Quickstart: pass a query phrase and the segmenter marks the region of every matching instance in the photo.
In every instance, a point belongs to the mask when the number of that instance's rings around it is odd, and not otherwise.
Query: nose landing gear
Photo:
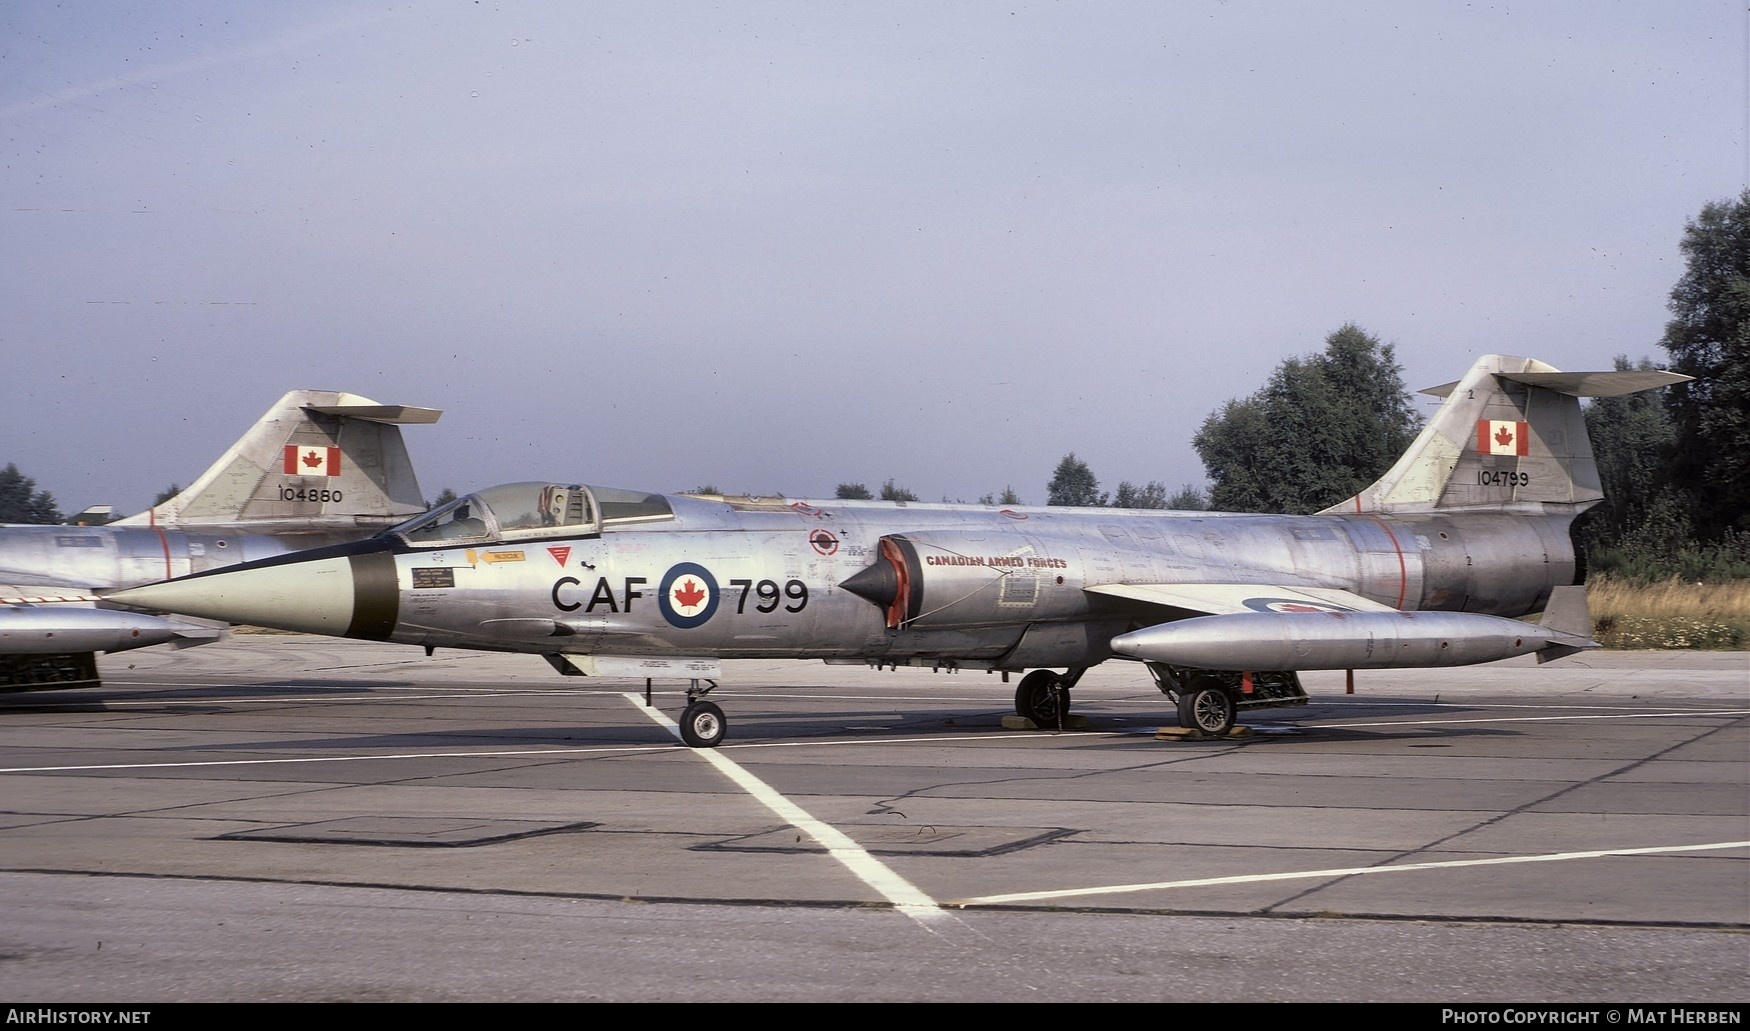
[[[699,680],[694,679],[687,693],[688,703],[683,709],[678,722],[682,740],[689,746],[695,748],[714,748],[724,739],[727,729],[727,722],[722,710],[714,703],[704,700],[703,696],[718,686],[714,680],[704,680],[709,686],[701,689]]]

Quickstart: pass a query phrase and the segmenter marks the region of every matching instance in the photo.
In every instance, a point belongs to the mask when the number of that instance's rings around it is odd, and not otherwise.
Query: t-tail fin
[[[1551,507],[1575,516],[1604,498],[1578,399],[1629,394],[1684,381],[1692,377],[1659,371],[1562,372],[1534,359],[1486,354],[1459,381],[1422,391],[1446,400],[1398,462],[1376,482],[1352,498],[1325,510],[1325,515],[1361,512],[1396,513],[1442,510],[1549,512]]]
[[[352,538],[377,527],[386,527],[427,509],[399,429],[401,425],[434,423],[442,413],[436,409],[381,404],[354,394],[330,391],[298,390],[287,393],[236,443],[189,487],[165,502],[116,524],[152,525],[187,530],[233,530],[261,534],[308,536],[313,539],[344,535]]]

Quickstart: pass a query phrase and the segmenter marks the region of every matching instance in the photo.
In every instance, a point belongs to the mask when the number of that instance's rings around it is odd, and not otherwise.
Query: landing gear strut
[[[715,748],[726,736],[727,722],[721,709],[714,703],[703,700],[703,696],[718,685],[713,681],[705,680],[711,686],[700,689],[698,680],[693,680],[687,694],[688,704],[684,707],[678,722],[682,740],[689,746],[695,748]]]
[[[1032,721],[1037,727],[1062,730],[1070,708],[1070,688],[1085,670],[1073,669],[1061,675],[1051,670],[1039,669],[1029,673],[1021,679],[1016,691],[1015,708],[1017,714]]]

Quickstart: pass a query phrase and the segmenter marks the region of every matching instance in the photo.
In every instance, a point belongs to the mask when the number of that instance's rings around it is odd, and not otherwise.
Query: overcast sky
[[[1086,459],[1103,484],[1204,482],[1190,439],[1209,414],[1348,321],[1395,345],[1411,389],[1456,379],[1480,353],[1528,354],[1567,369],[1607,368],[1615,354],[1657,357],[1685,222],[1750,179],[1749,19],[1743,2],[1359,3],[1144,2],[592,3],[13,3],[0,5],[0,452],[71,511],[99,502],[136,512],[169,482],[188,484],[286,389],[315,387],[446,409],[442,423],[405,431],[427,497],[520,479],[829,497],[839,482],[896,479],[930,501],[1014,489],[1033,504],[1066,451]]]

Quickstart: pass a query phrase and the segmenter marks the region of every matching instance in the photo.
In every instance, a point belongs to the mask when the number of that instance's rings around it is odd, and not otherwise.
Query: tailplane
[[[441,410],[379,403],[355,394],[329,391],[298,390],[287,393],[236,443],[189,487],[169,500],[114,525],[149,525],[183,530],[232,531],[317,538],[341,535],[356,537],[374,527],[385,527],[427,509],[401,434],[400,425],[436,423]]]
[[[1446,400],[1398,462],[1376,482],[1352,498],[1326,510],[1323,514],[1419,512],[1441,510],[1517,511],[1538,512],[1554,509],[1575,516],[1604,498],[1578,398],[1625,395],[1684,381],[1692,377],[1661,371],[1562,372],[1534,359],[1486,354],[1458,381],[1422,391]]]

